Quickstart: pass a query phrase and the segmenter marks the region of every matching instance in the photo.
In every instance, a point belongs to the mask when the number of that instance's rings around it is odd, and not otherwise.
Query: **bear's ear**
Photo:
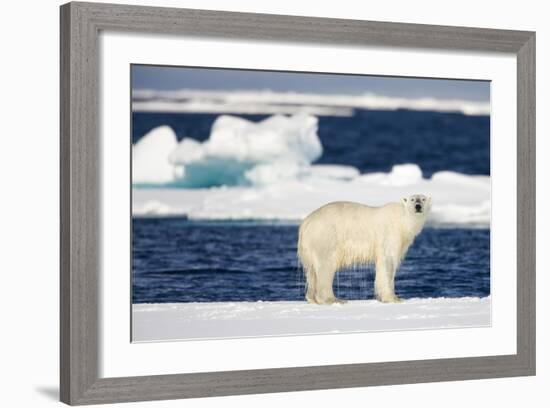
[[[432,197],[430,196],[428,196],[427,199],[426,198],[428,208],[431,209],[432,203]]]

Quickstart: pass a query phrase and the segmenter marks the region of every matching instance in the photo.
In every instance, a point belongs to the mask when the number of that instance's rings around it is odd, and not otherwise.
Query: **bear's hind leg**
[[[315,296],[316,303],[321,304],[346,303],[345,300],[336,298],[333,291],[333,285],[334,277],[337,270],[335,265],[326,264],[321,266],[318,270],[317,278],[317,285],[316,289]]]
[[[306,301],[309,303],[317,303],[315,299],[316,288],[317,284],[316,279],[316,271],[312,268],[314,267],[309,267],[305,269],[305,270],[307,286],[306,296]]]

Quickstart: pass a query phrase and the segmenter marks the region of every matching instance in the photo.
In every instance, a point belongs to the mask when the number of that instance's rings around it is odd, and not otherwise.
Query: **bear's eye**
[[[424,203],[425,199],[425,198],[423,198],[422,200]]]

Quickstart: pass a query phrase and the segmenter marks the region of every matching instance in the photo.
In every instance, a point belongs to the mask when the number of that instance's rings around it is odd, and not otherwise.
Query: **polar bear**
[[[298,256],[305,272],[307,283],[306,299],[309,303],[326,304],[345,302],[336,298],[333,292],[333,282],[336,272],[342,268],[357,265],[374,264],[376,269],[374,286],[376,298],[385,303],[400,302],[394,291],[394,280],[396,271],[414,239],[422,229],[431,206],[431,198],[420,194],[416,194],[409,197],[403,198],[397,203],[390,203],[380,207],[374,207],[352,202],[335,202],[324,205],[307,216],[300,225],[298,241]]]

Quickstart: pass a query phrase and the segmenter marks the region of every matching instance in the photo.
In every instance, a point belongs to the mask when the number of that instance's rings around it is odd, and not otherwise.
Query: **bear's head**
[[[417,216],[426,216],[431,208],[431,197],[420,194],[415,194],[408,197],[402,198],[402,202],[404,206],[406,211],[410,214]]]

